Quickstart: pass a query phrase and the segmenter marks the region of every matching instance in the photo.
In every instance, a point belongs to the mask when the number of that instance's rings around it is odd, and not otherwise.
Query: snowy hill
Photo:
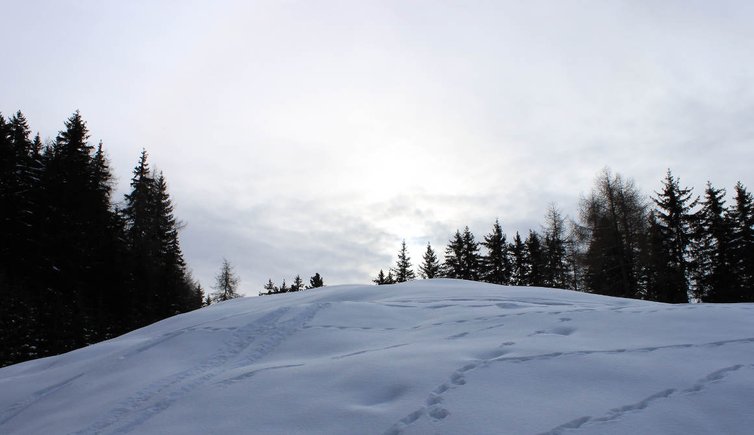
[[[550,289],[506,287],[450,280],[430,280],[390,286],[339,286],[275,296],[234,300],[171,318],[115,339],[62,355],[0,369],[0,434],[181,433],[348,434],[750,434],[754,425],[754,305],[669,305]]]

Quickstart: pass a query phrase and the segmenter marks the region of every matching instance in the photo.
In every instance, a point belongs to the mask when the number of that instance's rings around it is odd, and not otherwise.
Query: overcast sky
[[[53,138],[73,111],[79,108],[90,129],[92,142],[103,141],[118,180],[118,200],[126,190],[141,149],[147,148],[152,165],[165,173],[178,217],[187,224],[180,236],[187,262],[207,289],[225,256],[237,268],[243,293],[256,294],[269,277],[277,282],[320,272],[328,284],[367,283],[380,268],[389,268],[404,237],[415,265],[429,241],[440,254],[456,229],[468,225],[480,240],[498,217],[508,234],[539,228],[549,203],[556,203],[565,214],[576,215],[579,196],[590,191],[595,176],[604,166],[631,178],[648,194],[658,189],[667,168],[700,194],[707,180],[730,191],[737,180],[754,190],[754,2],[748,1],[338,1],[1,1],[0,110],[6,117],[20,109],[43,139]]]

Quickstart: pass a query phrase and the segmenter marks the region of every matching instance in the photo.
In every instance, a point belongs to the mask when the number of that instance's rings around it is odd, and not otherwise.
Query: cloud
[[[362,282],[392,264],[403,237],[416,264],[428,241],[440,253],[455,230],[468,225],[480,239],[499,217],[507,234],[539,228],[549,203],[555,202],[566,215],[575,216],[579,195],[590,191],[595,174],[605,167],[634,179],[647,194],[657,189],[668,166],[686,183],[701,190],[707,179],[729,190],[737,180],[754,187],[750,163],[754,158],[754,57],[754,6],[748,2],[598,2],[592,3],[488,2],[462,6],[454,2],[214,2],[83,3],[70,7],[47,1],[42,15],[38,5],[17,2],[4,9],[9,18],[0,33],[19,48],[7,52],[0,73],[0,110],[7,114],[20,108],[43,137],[53,137],[73,110],[81,109],[95,140],[103,139],[123,193],[127,191],[130,171],[145,146],[154,165],[165,172],[178,217],[188,223],[181,236],[188,261],[207,288],[223,256],[235,264],[247,293],[255,293],[264,282],[320,272],[329,283]]]

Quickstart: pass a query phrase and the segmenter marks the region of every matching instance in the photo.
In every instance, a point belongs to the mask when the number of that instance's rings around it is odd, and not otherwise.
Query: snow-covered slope
[[[242,433],[279,434],[686,434],[751,434],[754,427],[754,305],[668,305],[547,289],[506,287],[450,280],[430,280],[390,286],[339,286],[276,296],[235,300],[177,316],[109,341],[63,355],[0,368],[0,434],[130,433],[141,434],[219,434]]]

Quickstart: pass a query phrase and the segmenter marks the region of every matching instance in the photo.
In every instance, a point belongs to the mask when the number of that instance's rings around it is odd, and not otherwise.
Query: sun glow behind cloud
[[[3,34],[29,50],[10,51],[0,78],[11,85],[0,89],[4,115],[21,108],[44,137],[52,137],[72,110],[80,108],[96,140],[103,139],[124,192],[140,149],[146,147],[155,165],[166,173],[179,217],[189,223],[182,237],[188,261],[207,285],[222,256],[236,262],[252,288],[268,278],[319,270],[337,281],[364,281],[380,267],[388,267],[402,237],[408,239],[416,263],[427,240],[440,249],[455,230],[469,224],[479,239],[498,216],[509,234],[538,226],[549,202],[556,202],[573,216],[580,193],[587,191],[596,172],[606,165],[637,180],[644,191],[651,191],[668,166],[674,168],[686,183],[702,188],[708,177],[717,186],[730,188],[739,177],[748,187],[754,185],[747,162],[754,158],[754,61],[753,6],[746,2],[556,2],[235,2],[138,2],[103,3],[83,1],[73,5],[50,1],[44,16],[19,3]],[[67,32],[50,31],[67,22]]]

